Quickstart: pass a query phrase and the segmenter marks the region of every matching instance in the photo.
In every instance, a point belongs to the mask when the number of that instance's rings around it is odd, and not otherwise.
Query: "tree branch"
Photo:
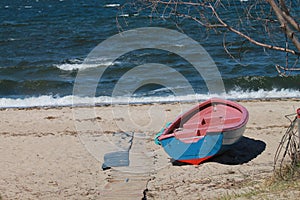
[[[300,32],[300,26],[294,19],[294,18],[287,14],[288,13],[283,12],[283,16],[287,22],[293,26],[295,30],[298,30],[296,31]]]
[[[300,43],[296,35],[292,30],[285,19],[283,15],[284,15],[283,13],[275,2],[274,0],[267,0],[274,11],[280,23],[283,30],[291,40],[295,46],[298,50],[299,52],[300,50]]]
[[[221,19],[218,14],[215,10],[213,6],[211,5],[209,5],[213,13],[216,17],[218,21],[222,24],[224,28],[226,28],[232,32],[233,32],[248,40],[250,42],[258,46],[259,46],[270,49],[280,51],[287,52],[296,55],[300,56],[300,52],[298,52],[294,50],[286,48],[275,46],[259,42],[239,31],[230,26]]]
[[[253,44],[263,48],[282,52],[286,52],[286,59],[289,60],[288,55],[291,54],[297,56],[296,59],[298,61],[300,54],[300,42],[297,36],[300,32],[300,25],[291,14],[290,9],[292,9],[291,5],[287,6],[286,4],[287,0],[277,0],[255,1],[249,4],[244,8],[240,9],[245,9],[247,18],[239,18],[241,27],[227,23],[225,18],[232,7],[232,3],[231,2],[226,5],[220,0],[213,1],[209,0],[194,1],[188,0],[140,0],[143,2],[151,5],[155,8],[160,9],[159,5],[162,5],[163,14],[167,13],[168,16],[173,15],[193,20],[202,26],[208,29],[216,29],[227,30],[243,38]],[[266,29],[262,31],[262,35],[265,31],[269,35],[264,37],[270,42],[263,42],[259,41],[249,33],[246,31],[252,28],[256,29],[258,21]],[[282,69],[284,72],[289,71],[300,71],[300,68],[295,67],[298,62],[292,67],[288,67],[288,62],[286,62],[286,66],[282,67],[278,65],[276,68],[282,75]],[[225,37],[223,43],[225,51],[232,57],[233,57],[226,47]],[[277,43],[283,43],[283,42],[286,35],[286,41],[284,46]],[[278,30],[279,24],[283,32],[277,30]],[[276,28],[276,32],[272,32],[272,28]],[[239,11],[236,6],[236,12],[240,13]],[[253,9],[258,9],[259,9],[252,12]],[[222,13],[223,10],[227,12]],[[245,22],[241,20],[246,20],[246,24]],[[234,2],[233,5],[237,6]]]

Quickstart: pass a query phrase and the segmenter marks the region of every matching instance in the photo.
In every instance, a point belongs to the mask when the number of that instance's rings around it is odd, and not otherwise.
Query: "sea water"
[[[128,1],[64,0],[29,0],[25,1],[11,0],[1,0],[0,6],[0,107],[70,106],[76,99],[77,104],[114,104],[163,102],[203,100],[212,96],[204,80],[186,60],[173,53],[158,49],[138,49],[127,53],[112,62],[102,58],[100,64],[109,66],[99,81],[94,96],[74,96],[74,85],[79,70],[88,69],[93,66],[87,64],[85,60],[89,54],[97,45],[111,37],[124,31],[145,27],[160,27],[178,31],[196,41],[207,51],[215,63],[224,84],[224,92],[216,95],[231,99],[244,99],[263,98],[300,97],[300,74],[294,73],[287,78],[279,76],[274,66],[278,64],[285,65],[285,54],[266,50],[250,44],[233,34],[226,33],[226,40],[229,49],[237,59],[232,59],[225,51],[223,46],[224,38],[224,32],[206,30],[191,20],[185,19],[176,19],[146,10],[141,10],[132,4],[122,7]],[[142,85],[143,80],[139,80],[139,73],[122,81],[124,90],[122,94],[114,95],[114,89],[121,78],[128,72],[138,66],[153,62],[165,65],[175,70],[183,76],[193,88],[194,93],[184,92],[177,94],[172,93],[173,90],[188,91],[185,84],[178,79],[178,83],[167,88],[154,82]],[[227,20],[235,20],[238,9],[228,10]],[[235,9],[242,7],[250,1],[236,1]],[[151,70],[157,78],[165,78],[163,72]],[[142,86],[132,91],[132,82],[140,81]],[[262,34],[261,29],[253,29],[252,35]],[[195,53],[187,47],[183,47],[187,53]],[[158,35],[151,35],[159,41],[162,38]],[[114,47],[107,46],[107,51],[114,51]]]

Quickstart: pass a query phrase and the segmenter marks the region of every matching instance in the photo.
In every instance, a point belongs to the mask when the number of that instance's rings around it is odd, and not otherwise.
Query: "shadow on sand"
[[[262,141],[253,139],[246,137],[242,137],[240,141],[231,146],[228,150],[221,154],[209,160],[209,161],[216,162],[223,164],[232,165],[237,165],[246,163],[252,160],[262,153],[265,149],[266,147],[266,143]]]
[[[253,139],[246,137],[242,137],[239,142],[238,142],[233,145],[231,145],[229,149],[225,150],[220,154],[206,161],[207,162],[216,162],[221,164],[232,165],[237,165],[246,163],[257,157],[259,155],[264,151],[266,147],[266,143],[262,141]],[[172,164],[175,166],[190,165],[188,164],[176,161],[172,161]]]

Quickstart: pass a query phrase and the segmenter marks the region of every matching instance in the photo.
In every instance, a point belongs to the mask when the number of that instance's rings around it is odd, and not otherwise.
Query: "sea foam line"
[[[96,64],[92,64],[78,63],[72,63],[56,64],[55,67],[57,68],[64,71],[83,70],[91,68],[95,68],[103,66],[108,66],[116,64],[120,64],[121,63],[117,61],[113,62],[105,61],[103,61]]]
[[[118,7],[120,7],[120,4],[116,3],[112,4],[107,4],[103,7],[109,8]]]
[[[212,97],[217,97],[236,100],[247,99],[260,99],[283,98],[300,98],[300,90],[282,89],[280,90],[274,89],[270,91],[261,90],[257,91],[242,91],[234,90],[229,92],[225,94],[218,95],[204,94],[200,94],[180,96],[176,96],[138,97],[109,97],[105,96],[95,97],[79,97],[70,95],[62,97],[49,96],[29,97],[22,99],[4,98],[0,98],[0,108],[18,108],[41,107],[50,107],[73,106],[88,106],[110,104],[142,104],[157,103],[180,102],[191,102],[200,101],[208,99]]]

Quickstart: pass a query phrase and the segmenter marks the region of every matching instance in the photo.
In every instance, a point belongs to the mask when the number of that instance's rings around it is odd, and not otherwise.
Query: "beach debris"
[[[125,166],[129,166],[129,152],[127,151],[119,151],[115,152],[111,152],[104,155],[104,163],[102,165],[102,169],[105,170],[110,169],[112,167],[118,167]]]
[[[143,133],[138,133],[112,133],[109,139],[110,143],[116,147],[111,150],[106,152],[103,156],[104,161],[102,165],[102,169],[104,170],[112,168],[117,169],[123,171],[134,173],[144,173],[148,174],[150,171],[154,170],[153,161],[154,163],[153,152],[147,147],[146,142],[151,138]]]
[[[104,155],[104,162],[102,165],[102,169],[105,170],[109,169],[112,167],[116,167],[129,166],[129,150],[131,149],[133,137],[133,133],[114,133],[113,135],[113,139],[111,139],[111,143],[112,141],[114,146],[115,145],[121,149],[120,151],[109,152],[105,154]]]

